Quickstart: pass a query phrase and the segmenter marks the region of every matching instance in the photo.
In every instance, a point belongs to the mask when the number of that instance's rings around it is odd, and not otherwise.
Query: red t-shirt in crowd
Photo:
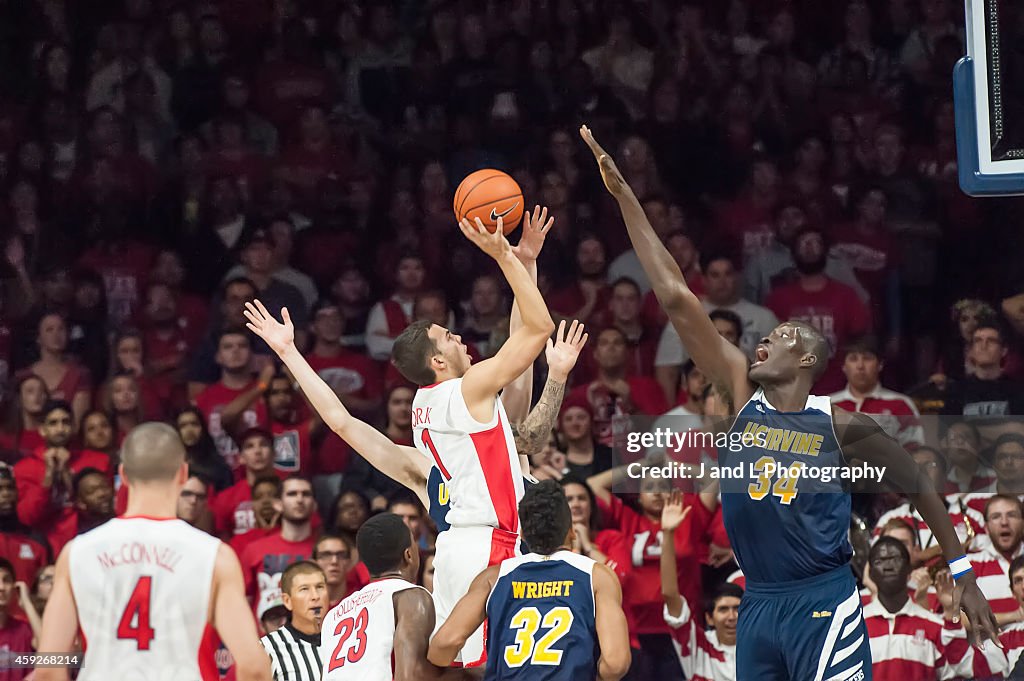
[[[147,245],[132,241],[116,243],[113,248],[95,247],[85,252],[79,260],[79,265],[96,271],[104,279],[111,323],[120,323],[133,319],[140,304],[142,295],[155,257],[155,251]]]
[[[267,537],[274,533],[279,531],[279,528],[273,527],[268,528],[256,528],[241,534],[233,536],[229,541],[229,545],[235,552],[240,560],[248,546],[257,541]]]
[[[238,536],[257,528],[252,501],[252,490],[243,473],[242,479],[230,487],[217,494],[215,499],[210,502],[210,506],[215,522],[215,530],[218,535]],[[273,471],[283,479],[287,475],[275,470]]]
[[[803,321],[818,329],[830,343],[831,355],[828,367],[813,388],[816,394],[828,394],[842,389],[846,382],[842,372],[842,349],[847,342],[870,331],[872,324],[871,313],[852,288],[829,278],[824,288],[819,291],[805,291],[797,281],[774,289],[766,296],[765,305],[781,320]]]
[[[661,524],[652,522],[640,513],[627,506],[616,496],[612,494],[610,504],[597,499],[608,526],[620,530],[630,544],[630,561],[632,569],[623,585],[623,605],[628,611],[634,634],[670,633],[662,615],[663,605],[660,582]],[[685,494],[684,505],[692,505],[693,509],[674,533],[677,560],[678,582],[681,595],[688,600],[693,611],[701,611],[701,572],[696,553],[699,537],[706,532],[710,515],[695,494]]]
[[[23,524],[44,533],[56,557],[65,544],[77,534],[78,518],[70,497],[72,491],[66,489],[62,499],[52,500],[52,490],[43,488],[42,483],[45,476],[46,464],[43,456],[45,449],[40,447],[32,455],[21,460],[14,467],[15,478],[18,494],[17,515]],[[95,468],[110,475],[110,458],[105,454],[89,450],[72,450],[68,465],[72,475],[87,467]]]
[[[23,581],[30,585],[41,568],[49,564],[46,547],[28,536],[18,533],[0,533],[0,557],[7,559],[14,567],[16,581]]]
[[[565,316],[573,316],[585,305],[586,300],[578,280],[569,285],[552,293],[548,298],[548,306],[552,312]],[[605,284],[598,292],[596,302],[589,317],[578,321],[592,326],[596,320],[605,320],[609,301],[611,296],[611,288]]]
[[[238,463],[238,446],[230,433],[224,431],[219,413],[239,395],[252,389],[254,381],[240,389],[232,389],[219,382],[210,385],[196,396],[195,403],[207,421],[207,428],[216,445],[218,450],[230,467],[234,468]],[[251,427],[256,427],[266,423],[267,419],[265,404],[262,399],[257,398],[243,414],[237,427],[237,433]]]
[[[772,211],[770,207],[758,206],[747,197],[740,197],[726,204],[717,212],[716,221],[719,227],[727,234],[732,246],[741,249],[744,263],[749,262],[750,258],[768,248],[775,240]]]
[[[632,376],[625,379],[631,388],[628,400],[612,392],[602,383],[595,380],[589,384],[580,386],[572,390],[567,400],[586,400],[591,406],[593,417],[593,429],[596,440],[601,444],[613,446],[612,419],[617,416],[640,415],[658,416],[669,409],[663,392],[657,382],[650,377]]]
[[[30,456],[36,449],[45,445],[45,442],[37,430],[24,430],[19,433],[4,432],[0,432],[0,449],[12,453],[12,456],[8,459],[13,462],[22,457]]]
[[[898,266],[899,251],[895,240],[886,232],[865,233],[848,224],[845,228],[835,230],[832,235],[833,243],[831,250],[846,257],[852,266],[858,281],[868,293],[870,301],[875,309],[882,310],[889,276]]]
[[[33,634],[31,628],[25,621],[9,616],[6,625],[0,628],[0,652],[26,653],[34,651],[32,644]],[[20,681],[33,672],[31,668],[0,668],[0,681]]]
[[[340,394],[350,394],[361,399],[376,399],[383,395],[383,379],[379,364],[363,354],[343,350],[337,356],[325,357],[310,353],[305,357],[310,365],[327,384]],[[351,448],[333,432],[328,432],[324,438],[318,449],[314,474],[328,475],[346,470],[351,458]]]
[[[241,561],[247,596],[251,598],[255,607],[258,603],[262,592],[278,589],[281,575],[288,565],[301,560],[312,559],[316,541],[315,534],[311,533],[306,539],[296,542],[285,540],[278,529],[267,536],[254,541],[246,547],[241,557]]]

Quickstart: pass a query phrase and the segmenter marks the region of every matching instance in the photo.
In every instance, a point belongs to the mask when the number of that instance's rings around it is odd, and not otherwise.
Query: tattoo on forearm
[[[542,394],[539,400],[522,423],[512,427],[513,434],[518,452],[529,456],[540,452],[546,444],[555,425],[564,395],[565,383],[549,379],[546,383]]]

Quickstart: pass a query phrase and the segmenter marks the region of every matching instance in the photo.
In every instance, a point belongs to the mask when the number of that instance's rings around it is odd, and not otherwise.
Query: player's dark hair
[[[593,490],[587,482],[582,478],[570,474],[562,477],[559,483],[563,489],[570,484],[574,484],[583,487],[588,497],[590,506],[590,514],[587,525],[592,532],[592,536],[602,529],[604,525],[600,510]]]
[[[406,549],[412,547],[412,539],[410,531],[400,516],[392,513],[381,513],[370,518],[361,526],[357,534],[356,540],[360,558],[367,568],[371,577],[398,570],[402,566]]]
[[[419,386],[425,386],[436,382],[437,378],[435,372],[430,365],[430,361],[433,356],[439,353],[436,343],[427,335],[433,323],[425,319],[411,323],[395,340],[392,352],[392,363],[405,378]]]
[[[1013,587],[1013,578],[1015,573],[1023,569],[1024,569],[1024,556],[1016,556],[1010,564],[1008,571],[1008,576],[1011,588]]]
[[[738,585],[730,582],[725,582],[717,587],[705,603],[705,610],[708,614],[713,612],[719,600],[730,597],[739,599],[743,599],[744,589]]]
[[[6,570],[11,577],[12,581],[17,579],[15,570],[12,563],[8,559],[0,557],[0,572],[4,571]]]
[[[75,473],[72,479],[71,485],[72,491],[72,497],[77,499],[79,492],[79,486],[84,479],[92,475],[97,475],[106,479],[106,474],[94,467],[86,467]]]
[[[564,543],[572,525],[571,516],[564,491],[559,483],[553,480],[545,480],[540,483],[528,486],[519,506],[519,512],[523,539],[533,552],[543,555],[550,555],[559,549]]]
[[[884,536],[877,539],[869,551],[868,559],[869,565],[876,556],[883,546],[888,546],[895,547],[908,567],[910,566],[910,554],[905,545],[897,539],[888,536]]]
[[[70,404],[64,400],[49,400],[44,406],[39,417],[42,422],[44,422],[52,412],[59,410],[65,411],[68,415],[73,415],[73,411]]]
[[[278,476],[273,474],[271,475],[266,475],[256,478],[251,485],[251,493],[254,494],[257,487],[264,485],[269,485],[273,487],[275,492],[275,496],[279,498],[281,497],[283,489],[283,482]]]
[[[1015,505],[1018,509],[1019,513],[1024,517],[1024,504],[1017,496],[1000,494],[995,494],[989,498],[986,502],[983,515],[986,522],[988,521],[990,507],[998,501],[1003,501]]]
[[[281,594],[289,594],[291,589],[294,578],[299,575],[308,574],[319,574],[326,579],[323,569],[315,562],[307,560],[302,560],[291,564],[285,569],[281,576],[280,582]]]

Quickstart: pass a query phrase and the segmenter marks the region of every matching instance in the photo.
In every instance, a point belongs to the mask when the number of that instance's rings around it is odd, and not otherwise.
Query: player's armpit
[[[596,613],[596,627],[601,654],[598,666],[598,676],[601,681],[618,681],[627,673],[631,664],[631,654],[628,629],[625,615],[622,609],[622,598],[621,587],[615,575],[606,565],[595,565],[593,571],[593,583]]]
[[[235,660],[235,672],[237,681],[271,681],[270,660],[259,640],[251,609],[245,597],[241,566],[233,551],[226,544],[220,544],[215,561],[213,583],[211,591],[211,623]]]
[[[394,681],[417,681],[421,679],[439,679],[443,671],[429,662],[427,656],[430,638],[435,622],[435,612],[432,597],[422,589],[410,588],[393,595],[396,621],[394,648]]]
[[[56,563],[52,591],[44,612],[41,636],[39,641],[38,650],[50,653],[72,652],[78,626],[78,615],[70,580],[70,550],[73,542],[69,542],[63,549]],[[69,678],[67,670],[60,668],[38,668],[34,678],[38,681],[63,681]]]
[[[486,618],[486,603],[501,566],[492,566],[480,573],[474,580],[467,593],[456,605],[446,622],[431,639],[428,658],[431,663],[440,667],[449,667],[470,636],[482,625]]]

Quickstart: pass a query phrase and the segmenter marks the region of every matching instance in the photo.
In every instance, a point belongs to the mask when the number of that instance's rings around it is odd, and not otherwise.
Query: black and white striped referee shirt
[[[308,635],[296,630],[290,623],[260,639],[272,662],[272,676],[275,681],[320,681],[322,669],[318,651],[320,643],[320,634]]]

